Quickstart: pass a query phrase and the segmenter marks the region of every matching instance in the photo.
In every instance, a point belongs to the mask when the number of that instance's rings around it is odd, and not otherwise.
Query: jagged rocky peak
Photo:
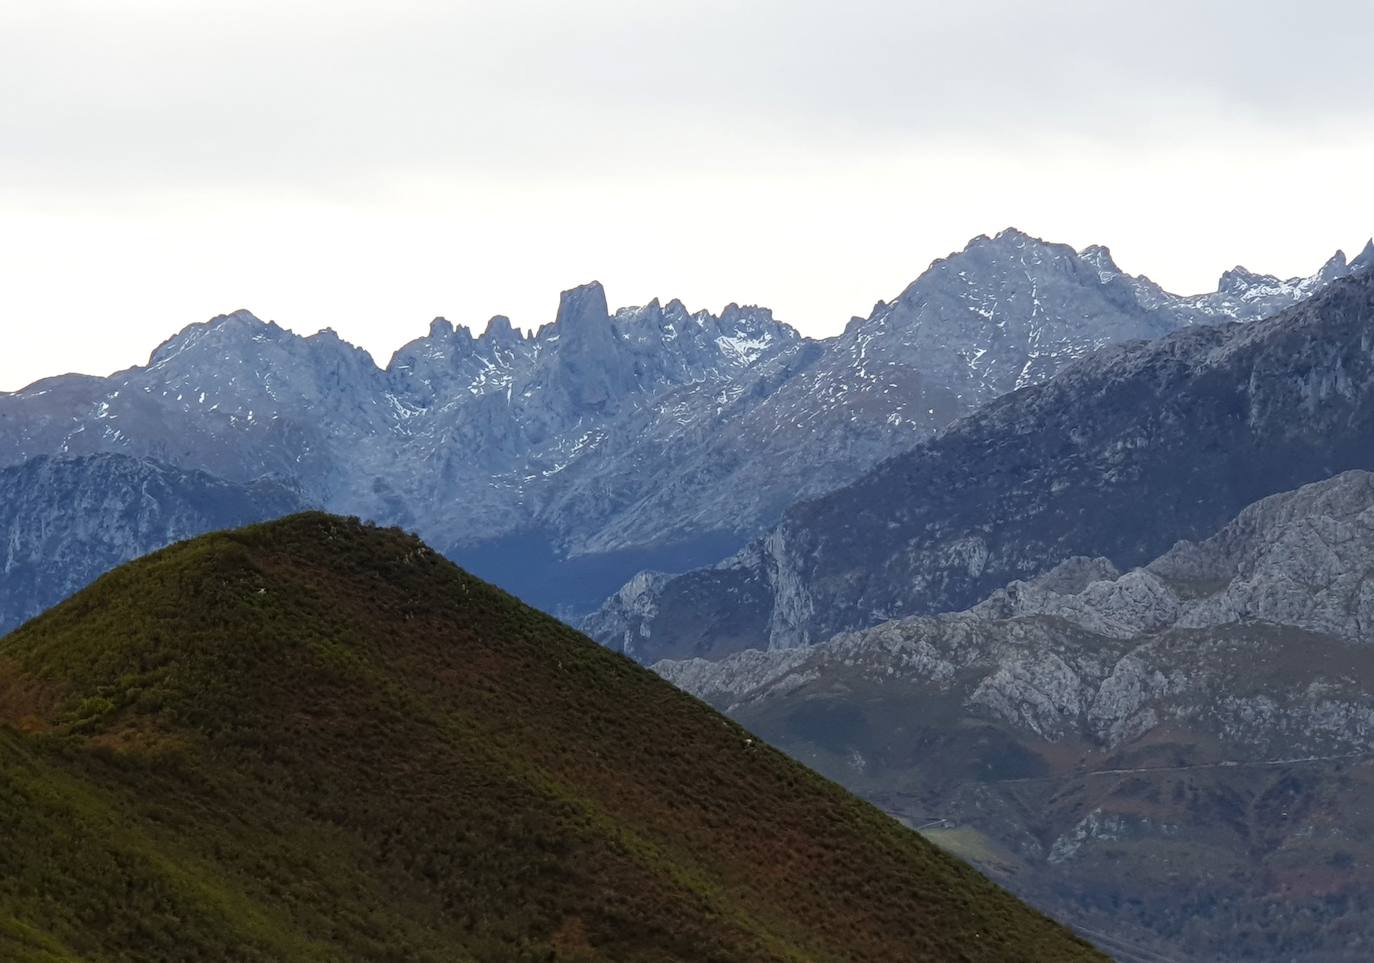
[[[526,341],[525,335],[513,325],[509,317],[502,315],[496,315],[490,318],[484,331],[479,340],[486,342],[504,344]]]
[[[1239,265],[1221,275],[1216,291],[1175,300],[1203,312],[1203,320],[1230,320],[1249,321],[1268,316],[1316,293],[1334,281],[1362,269],[1361,259],[1365,259],[1365,267],[1374,263],[1374,250],[1350,262],[1342,250],[1337,250],[1314,275],[1283,279],[1274,275],[1255,272]]]
[[[682,334],[686,322],[692,322],[697,328],[708,329],[724,334],[771,329],[792,339],[801,337],[790,326],[776,319],[771,309],[756,305],[741,305],[734,301],[726,305],[718,316],[707,310],[691,311],[679,298],[673,298],[665,305],[655,298],[641,306],[622,307],[615,312],[614,320],[624,334],[630,334],[633,327],[642,325],[662,329],[670,334]]]
[[[733,324],[743,321],[752,321],[761,319],[769,321],[775,320],[771,309],[753,305],[742,306],[732,301],[723,308],[720,317],[721,324]]]
[[[405,371],[414,371],[421,367],[430,368],[442,368],[475,352],[476,341],[468,327],[461,324],[455,325],[444,317],[437,317],[431,321],[427,335],[408,342],[396,351],[387,367],[388,372]]]
[[[970,240],[961,254],[980,252],[999,257],[1019,257],[1018,252],[1048,253],[1061,257],[1077,258],[1077,253],[1067,244],[1050,242],[1014,227],[1007,227],[991,237],[980,235]]]
[[[970,405],[1048,378],[1066,364],[1109,342],[1158,337],[1193,320],[1162,305],[1163,293],[1119,271],[1105,247],[1086,248],[1084,256],[1066,244],[1047,242],[1013,227],[991,236],[980,235],[970,240],[964,249],[937,260],[891,303],[878,303],[869,318],[849,325],[842,340],[855,365],[874,373],[882,366],[904,366],[953,389],[960,402]]]
[[[515,375],[527,370],[536,353],[532,342],[502,314],[489,320],[482,334],[476,338],[466,325],[454,325],[443,318],[436,318],[431,324],[428,336],[412,341],[397,351],[387,368],[391,389],[414,410],[428,409],[437,404],[484,395],[508,386]],[[399,417],[406,419],[412,415],[402,413]]]
[[[993,302],[1006,305],[1008,297],[1026,293],[1027,303],[1010,311],[1012,317],[1033,315],[1043,285],[1070,282],[1077,288],[1085,286],[1095,288],[1106,282],[1104,271],[1121,274],[1106,247],[1098,245],[1087,248],[1082,256],[1067,244],[1049,242],[1010,226],[991,237],[985,234],[972,238],[963,249],[937,260],[890,305],[880,302],[875,307],[875,316],[915,304],[923,304],[938,295],[969,301],[982,299],[979,304],[967,306],[992,322],[997,319]],[[1063,296],[1065,292],[1043,288],[1050,293]]]
[[[673,298],[664,306],[656,296],[643,306],[624,307],[617,310],[614,315],[613,323],[620,335],[642,343],[646,338],[662,343],[672,342],[682,335],[691,333],[693,327],[700,327],[702,322],[707,316],[704,312],[694,315],[679,299]]]
[[[639,321],[655,327],[661,327],[669,320],[666,312],[658,297],[654,297],[644,305],[622,307],[616,311],[614,317],[617,323],[632,324]]]
[[[926,270],[911,283],[893,303],[903,299],[920,284],[922,280],[937,272],[946,269],[955,262],[975,256],[983,256],[1003,254],[1012,249],[1015,236],[1010,232],[1014,230],[1009,228],[995,235],[979,234],[969,239],[961,250],[953,251],[944,257],[934,259]],[[879,305],[885,304],[880,301]]]
[[[1374,269],[1374,238],[1370,238],[1367,242],[1360,254],[1349,265],[1350,272],[1355,272]]]
[[[1338,249],[1335,253],[1322,267],[1315,276],[1319,282],[1324,284],[1348,274],[1350,269],[1346,256],[1343,250]]]
[[[140,452],[145,441],[153,453],[166,452],[165,440],[155,443],[145,440],[168,430],[146,407],[154,399],[177,419],[191,419],[219,430],[254,433],[272,430],[273,422],[298,418],[332,434],[376,431],[381,407],[367,402],[382,390],[386,376],[367,351],[344,340],[330,327],[305,337],[241,310],[185,329],[156,350],[147,366],[114,375],[104,396],[93,400],[89,416],[99,430],[102,441],[60,451],[100,450],[107,444],[125,450],[127,439],[146,438],[128,451]],[[185,466],[206,469],[232,478],[253,477],[270,464],[275,471],[286,467],[280,460],[296,458],[281,451],[265,457],[248,445],[187,460]]]
[[[618,400],[638,387],[631,367],[624,355],[624,343],[611,321],[604,289],[599,282],[594,281],[562,292],[553,331],[557,338],[557,349],[550,357],[551,381],[567,400],[572,412],[594,411],[607,415],[617,407]]]
[[[790,324],[777,320],[771,308],[763,308],[757,305],[739,305],[732,301],[721,310],[719,324],[721,334],[767,334],[790,341],[797,341],[801,336]]]
[[[1233,268],[1222,273],[1218,282],[1217,290],[1222,293],[1241,295],[1258,286],[1269,286],[1281,283],[1277,276],[1255,273],[1242,266],[1238,265]]]
[[[1084,248],[1079,254],[1082,259],[1096,269],[1103,280],[1123,273],[1112,257],[1111,251],[1107,246],[1099,244],[1093,244]]]
[[[308,358],[337,360],[346,359],[347,364],[375,369],[376,365],[367,351],[345,340],[331,327],[325,327],[305,337],[280,326],[274,321],[264,321],[244,308],[227,314],[218,315],[205,322],[191,324],[158,347],[150,357],[149,368],[155,368],[179,356],[178,368],[220,362],[230,357],[254,360],[256,365],[282,364],[290,357],[302,362]]]
[[[315,346],[320,346],[330,349],[341,349],[345,352],[360,355],[367,355],[370,359],[370,354],[364,349],[355,345],[341,337],[333,327],[325,327],[304,338],[305,343]]]
[[[208,322],[209,326],[216,327],[228,324],[244,324],[253,326],[266,324],[248,309],[241,308],[226,314],[216,316]]]
[[[1041,239],[1032,236],[1012,225],[999,231],[995,235],[982,234],[976,235],[967,242],[961,253],[984,248],[1005,249],[1024,247],[1027,243],[1042,245],[1046,243]]]
[[[228,313],[217,315],[206,321],[189,324],[154,349],[150,356],[148,366],[156,366],[209,336],[215,337],[217,341],[237,341],[266,336],[276,337],[288,333],[273,322],[264,322],[247,309],[239,309]]]
[[[625,307],[616,311],[611,322],[643,380],[668,384],[687,384],[721,376],[721,372],[752,367],[761,360],[802,340],[800,333],[775,319],[770,309],[731,302],[717,315],[705,309],[692,311],[676,297],[663,306],[656,298],[641,306]]]
[[[609,312],[605,291],[600,282],[594,281],[561,292],[560,303],[555,322],[556,329],[561,335],[595,333],[609,333],[611,329]]]
[[[333,366],[342,365],[352,369],[359,379],[369,379],[379,374],[380,370],[367,350],[343,338],[334,328],[327,326],[307,336],[303,337],[278,326],[273,322],[268,322],[252,334],[246,342],[235,339],[234,344],[260,358],[267,367],[296,363]],[[282,353],[274,358],[271,350],[261,348],[263,344],[275,345]]]

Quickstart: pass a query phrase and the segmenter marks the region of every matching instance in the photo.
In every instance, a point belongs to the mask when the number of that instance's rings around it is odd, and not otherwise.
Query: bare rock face
[[[307,507],[298,493],[275,483],[232,484],[204,474],[116,454],[60,458],[38,458],[0,472],[0,635],[49,608],[116,565],[178,541],[211,531],[272,519]]]
[[[1182,544],[1149,566],[1151,572],[1180,586],[1184,593],[1195,596],[1177,621],[1181,626],[1200,627],[1238,621],[1262,621],[1295,626],[1350,641],[1374,643],[1374,589],[1369,561],[1374,551],[1374,477],[1363,471],[1350,471],[1325,482],[1268,498],[1247,509],[1220,533],[1198,544]],[[1205,594],[1208,588],[1225,583],[1224,590]]]
[[[686,573],[662,584],[652,618],[634,626],[620,625],[606,612],[586,624],[605,640],[633,633],[644,657],[694,655],[715,659],[741,648],[787,648],[895,617],[967,608],[1010,582],[1030,580],[1072,556],[1102,557],[1118,569],[1142,566],[1181,539],[1205,539],[1251,502],[1350,469],[1374,469],[1374,272],[1335,282],[1293,310],[1251,324],[1191,327],[1159,340],[1107,348],[1070,366],[1048,382],[1004,396],[903,455],[890,459],[850,486],[789,509],[771,533],[713,569]],[[1098,630],[1122,636],[1174,619],[1167,569],[1150,569],[1098,590],[1112,595],[1111,605],[1090,605]],[[1266,612],[1326,630],[1339,628],[1321,602],[1272,582],[1249,591],[1241,580],[1231,595],[1213,602],[1261,617]],[[1267,551],[1321,558],[1320,546],[1338,566],[1359,523],[1350,520],[1291,530]],[[991,603],[1012,614],[1050,589],[1013,586]],[[736,610],[722,614],[713,598],[736,597]],[[1241,557],[1237,564],[1259,564],[1257,555]],[[1360,606],[1346,618],[1368,619]]]
[[[1056,591],[1045,587],[1039,578],[1028,582],[1016,581],[996,592],[972,610],[989,618],[1008,618],[1034,614],[1051,615],[1079,625],[1091,631],[1117,638],[1128,638],[1167,627],[1177,621],[1180,613],[1180,602],[1173,590],[1158,576],[1147,570],[1134,570],[1124,575],[1117,575],[1089,582],[1074,591]]]
[[[668,576],[656,573],[645,572],[637,575],[624,585],[612,600],[606,604],[617,613],[617,618],[624,624],[639,624],[653,617],[657,591]],[[625,653],[632,655],[636,649],[637,641],[632,635],[617,640],[616,648]]]
[[[1374,582],[1367,559],[1374,557],[1374,474],[1359,469],[1258,501],[1211,537],[1200,542],[1181,542],[1145,567],[1117,576],[1107,560],[1100,560],[1102,577],[1080,585],[1059,581],[1060,567],[1035,580],[1013,582],[971,610],[990,619],[1042,615],[1058,617],[1100,634],[1126,639],[1171,627],[1203,628],[1252,621],[1289,625],[1355,643],[1374,642]]]
[[[1244,656],[1239,640],[1251,638],[1259,650],[1290,644],[1297,655],[1310,638],[1327,647],[1374,648],[1368,608],[1374,582],[1374,473],[1352,471],[1255,502],[1209,539],[1179,543],[1148,565],[1118,575],[1105,559],[1073,558],[1034,580],[1013,582],[963,613],[895,619],[868,630],[844,633],[814,648],[743,652],[715,663],[703,659],[658,662],[656,670],[700,696],[730,706],[796,687],[788,678],[824,679],[840,665],[882,678],[902,677],[964,693],[964,701],[1044,737],[1073,735],[1113,746],[1174,718],[1185,720],[1200,708],[1179,697],[1190,692],[1202,699],[1223,681],[1218,668]],[[1342,684],[1323,688],[1318,703],[1327,712],[1333,693],[1343,690],[1351,700],[1342,746],[1358,748],[1374,736],[1374,691]],[[1263,721],[1299,732],[1329,731],[1332,727],[1273,715]],[[1267,738],[1260,729],[1240,727],[1233,734],[1241,740]],[[647,606],[654,581],[642,581],[638,604]]]

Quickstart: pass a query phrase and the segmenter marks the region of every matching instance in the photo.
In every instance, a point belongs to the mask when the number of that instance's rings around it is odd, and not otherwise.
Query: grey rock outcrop
[[[1179,543],[1147,565],[1119,575],[1105,559],[1074,558],[1036,579],[1014,582],[964,613],[907,618],[840,635],[813,648],[742,652],[717,662],[700,659],[656,663],[655,670],[693,693],[734,710],[746,701],[772,698],[811,683],[862,676],[875,683],[898,680],[958,693],[963,705],[1050,740],[1072,735],[1112,747],[1170,722],[1196,725],[1206,716],[1214,736],[1236,743],[1263,741],[1297,752],[1374,750],[1374,676],[1322,675],[1317,667],[1348,647],[1374,649],[1369,619],[1374,583],[1374,473],[1352,471],[1256,502],[1205,541]],[[1282,668],[1306,661],[1308,668],[1288,678]]]
[[[1374,474],[1356,469],[1296,490],[1272,495],[1246,508],[1216,534],[1199,542],[1183,541],[1144,567],[1119,576],[1106,559],[1093,560],[1100,578],[1068,583],[1057,577],[1063,568],[1081,563],[1075,559],[1037,579],[1013,582],[970,610],[983,617],[1003,619],[1034,615],[1054,616],[1100,634],[1126,639],[1171,627],[1208,628],[1232,623],[1261,622],[1293,626],[1353,643],[1374,643],[1374,580],[1369,559],[1374,558]]]

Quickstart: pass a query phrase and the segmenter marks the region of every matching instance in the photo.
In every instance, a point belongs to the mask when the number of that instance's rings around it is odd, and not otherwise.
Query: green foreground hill
[[[758,742],[738,726],[630,662],[453,566],[410,536],[318,513],[179,544],[124,567],[0,641],[0,958],[9,961],[105,960],[650,961],[1061,961],[1101,959],[1089,946],[879,812]]]

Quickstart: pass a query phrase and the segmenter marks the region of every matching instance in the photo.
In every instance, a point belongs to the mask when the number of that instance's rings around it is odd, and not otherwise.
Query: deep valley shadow
[[[714,564],[740,548],[744,541],[738,534],[714,533],[665,546],[567,558],[561,557],[549,533],[535,532],[512,535],[471,547],[452,549],[445,554],[459,565],[516,596],[523,601],[567,621],[591,613],[637,573],[647,570],[675,573]]]

